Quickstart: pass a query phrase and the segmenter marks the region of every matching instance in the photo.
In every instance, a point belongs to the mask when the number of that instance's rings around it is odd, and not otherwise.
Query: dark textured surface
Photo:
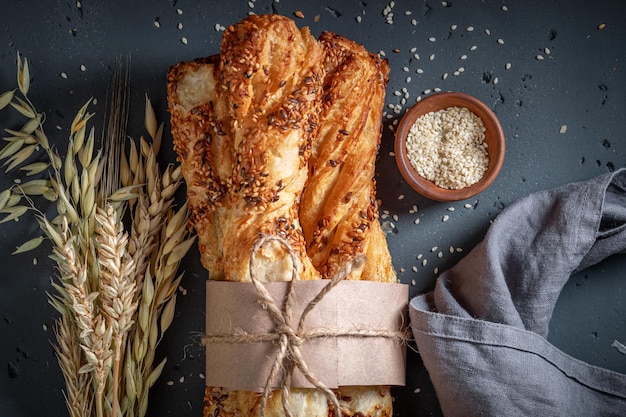
[[[221,36],[214,25],[230,26],[250,13],[278,13],[295,18],[299,26],[308,25],[316,36],[323,30],[335,31],[365,45],[372,52],[383,51],[392,65],[386,104],[399,105],[404,87],[409,95],[405,107],[434,88],[468,93],[486,102],[499,117],[507,138],[507,152],[503,170],[493,185],[478,197],[452,204],[429,201],[416,194],[402,180],[393,157],[393,124],[401,117],[388,107],[377,172],[378,187],[390,249],[401,280],[411,284],[412,295],[432,288],[436,272],[454,265],[464,254],[449,247],[469,249],[482,238],[490,222],[510,202],[533,191],[585,179],[626,165],[626,43],[626,4],[618,1],[426,1],[395,1],[392,24],[386,23],[383,14],[387,2],[361,1],[304,2],[257,0],[251,9],[247,1],[195,2],[166,0],[126,2],[66,1],[5,1],[0,4],[0,92],[15,88],[15,56],[18,51],[30,60],[32,78],[30,99],[47,115],[46,128],[51,139],[62,149],[74,113],[90,97],[97,97],[95,128],[101,128],[106,87],[116,57],[132,55],[132,113],[128,134],[137,138],[143,130],[143,96],[149,94],[160,119],[166,121],[165,72],[172,63],[218,53]],[[0,416],[41,416],[64,415],[63,381],[52,350],[54,312],[45,298],[55,271],[44,247],[34,253],[10,256],[12,249],[38,232],[35,224],[23,222],[0,225],[0,331]],[[549,338],[555,345],[581,360],[626,373],[626,357],[610,346],[616,338],[626,343],[625,256],[619,255],[574,276],[565,287],[554,314]],[[186,274],[174,324],[159,349],[158,357],[169,356],[164,373],[152,392],[148,416],[196,416],[201,414],[203,387],[203,353],[196,336],[204,329],[204,273],[193,250],[185,261]],[[417,353],[409,351],[406,387],[395,389],[397,416],[440,415],[436,397]],[[1,111],[0,127],[11,127],[11,111]],[[171,147],[165,146],[163,161],[174,160]],[[5,188],[13,179],[0,175],[0,187]],[[295,10],[303,11],[304,20],[293,17]],[[458,76],[452,74],[461,67],[465,69]]]

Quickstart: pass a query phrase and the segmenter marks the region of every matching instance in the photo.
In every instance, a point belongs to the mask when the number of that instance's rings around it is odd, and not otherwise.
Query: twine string
[[[286,417],[293,417],[289,403],[293,373],[297,368],[308,382],[323,393],[334,410],[335,417],[342,417],[339,401],[335,393],[311,373],[304,359],[300,348],[306,340],[323,337],[336,337],[385,338],[397,340],[404,343],[409,339],[405,330],[378,330],[366,329],[346,330],[324,329],[303,330],[308,315],[317,305],[337,284],[345,279],[355,269],[359,268],[364,264],[365,256],[360,255],[342,267],[335,275],[305,307],[295,328],[292,325],[292,312],[295,302],[294,282],[298,279],[299,259],[289,243],[284,239],[275,235],[261,235],[253,246],[249,263],[250,277],[259,298],[259,302],[264,310],[266,310],[275,327],[274,333],[250,333],[239,331],[232,334],[218,335],[205,335],[204,344],[217,344],[221,343],[244,344],[272,341],[278,341],[278,347],[275,358],[262,391],[259,413],[261,417],[265,417],[265,413],[272,390],[272,386],[282,369],[282,377],[280,385],[282,404]],[[276,241],[286,249],[292,261],[292,279],[288,283],[288,288],[282,309],[278,306],[267,289],[258,278],[256,272],[256,256],[262,246],[271,241]]]

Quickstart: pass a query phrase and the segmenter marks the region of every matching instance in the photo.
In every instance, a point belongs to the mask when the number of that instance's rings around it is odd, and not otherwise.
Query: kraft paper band
[[[346,280],[337,283],[308,314],[301,334],[292,336],[302,339],[299,349],[308,371],[330,388],[344,386],[405,385],[406,338],[404,334],[408,301],[408,286],[403,284]],[[259,301],[259,293],[252,282],[209,281],[206,285],[206,385],[235,390],[262,392],[276,359],[280,336],[274,323]],[[292,329],[296,329],[303,311],[329,282],[329,280],[293,281]],[[262,284],[269,292],[276,305],[282,308],[289,290],[289,282],[267,282]],[[295,368],[290,383],[291,388],[311,388],[314,386]],[[282,384],[279,377],[271,386],[276,389]]]

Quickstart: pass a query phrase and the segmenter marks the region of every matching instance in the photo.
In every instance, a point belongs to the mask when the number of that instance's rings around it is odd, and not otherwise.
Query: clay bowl
[[[432,95],[425,98],[415,104],[405,113],[398,126],[395,137],[395,155],[396,161],[402,175],[408,184],[416,191],[422,195],[433,200],[445,202],[464,200],[479,194],[490,186],[497,176],[503,164],[505,152],[505,137],[499,121],[493,112],[481,101],[464,93],[454,92],[446,92]],[[455,190],[439,187],[435,183],[420,176],[411,164],[407,156],[406,139],[411,127],[419,117],[425,114],[454,106],[459,107],[465,107],[481,118],[485,128],[485,138],[489,159],[488,168],[481,180],[474,184],[465,188]]]

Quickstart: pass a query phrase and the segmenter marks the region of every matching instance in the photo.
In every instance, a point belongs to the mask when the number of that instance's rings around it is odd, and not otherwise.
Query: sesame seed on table
[[[454,265],[477,244],[498,214],[516,199],[532,192],[594,177],[626,166],[626,57],[624,53],[626,3],[617,1],[541,0],[391,1],[361,1],[337,0],[322,2],[275,0],[198,1],[135,1],[81,2],[53,0],[46,3],[44,14],[38,1],[0,2],[3,49],[0,55],[0,94],[14,87],[16,54],[29,58],[31,77],[30,98],[45,115],[49,140],[60,146],[66,142],[73,116],[89,97],[95,98],[93,121],[98,132],[105,122],[106,92],[116,58],[131,56],[131,112],[128,124],[131,137],[143,134],[143,104],[147,93],[165,130],[161,158],[164,165],[177,159],[170,138],[165,87],[165,71],[178,62],[208,57],[219,52],[222,34],[229,26],[251,14],[279,13],[293,19],[299,27],[308,26],[316,37],[323,31],[336,32],[387,58],[391,69],[383,112],[383,128],[375,175],[380,216],[399,281],[409,285],[411,296],[431,290],[439,274]],[[394,134],[401,117],[411,105],[437,92],[456,91],[470,94],[487,104],[500,119],[506,138],[506,156],[501,172],[490,188],[473,198],[452,203],[436,202],[420,196],[407,185],[397,168],[393,151]],[[27,254],[11,255],[17,246],[38,234],[37,225],[20,221],[0,225],[0,265],[5,267],[0,282],[0,358],[5,370],[0,375],[0,415],[13,417],[67,415],[62,390],[64,384],[52,347],[56,313],[46,300],[54,270],[45,246]],[[626,344],[625,255],[617,255],[572,276],[559,298],[551,323],[549,340],[569,355],[626,374],[626,356],[611,345],[616,340]],[[204,328],[204,272],[195,248],[185,258],[175,319],[156,354],[169,358],[150,396],[148,416],[201,416],[204,381],[204,355],[199,336]],[[417,352],[408,349],[406,386],[393,388],[395,416],[442,415],[435,392]],[[0,111],[0,128],[13,127],[10,112]],[[0,189],[12,185],[11,178],[0,174]]]

